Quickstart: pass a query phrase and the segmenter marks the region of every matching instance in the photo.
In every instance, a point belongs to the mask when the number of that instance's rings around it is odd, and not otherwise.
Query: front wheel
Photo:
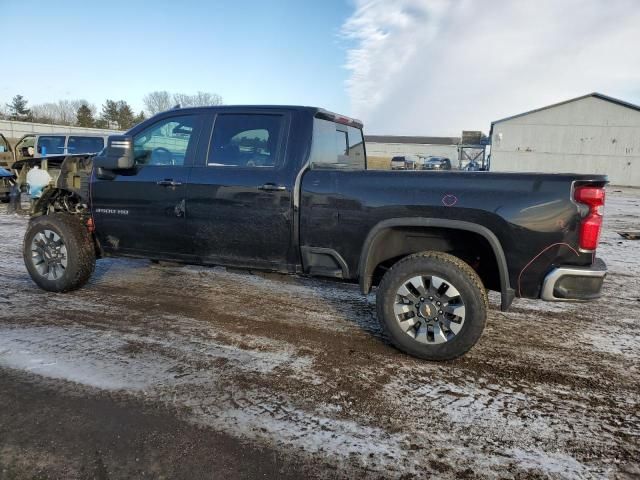
[[[441,252],[424,252],[409,256],[393,265],[384,276],[378,288],[377,297],[377,311],[379,321],[393,344],[402,351],[417,357],[430,360],[449,360],[465,354],[479,339],[485,326],[488,304],[486,293],[481,280],[473,269],[459,258]]]
[[[37,217],[31,220],[24,238],[23,255],[25,265],[33,281],[44,290],[55,292],[66,292],[80,288],[88,281],[95,267],[95,250],[90,234],[79,218],[66,214],[54,214]]]

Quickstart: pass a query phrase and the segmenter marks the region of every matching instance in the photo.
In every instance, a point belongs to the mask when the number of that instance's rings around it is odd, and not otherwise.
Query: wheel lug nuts
[[[424,298],[422,297],[421,296],[420,301],[424,301]]]
[[[439,310],[439,314],[443,314],[443,311],[441,310]]]

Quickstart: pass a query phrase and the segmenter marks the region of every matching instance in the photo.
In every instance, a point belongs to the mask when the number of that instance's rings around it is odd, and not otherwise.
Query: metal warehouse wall
[[[453,165],[457,165],[458,154],[456,145],[442,145],[420,144],[396,143],[384,143],[366,142],[366,148],[367,156],[384,157],[391,157],[399,155],[410,155],[439,156],[444,156],[451,159]]]
[[[640,111],[594,97],[588,97],[518,117],[494,123],[492,135],[491,171],[551,172],[594,173],[609,175],[612,184],[624,186],[640,186]]]
[[[8,140],[14,144],[18,139],[27,134],[62,133],[70,133],[105,135],[123,133],[116,130],[99,129],[79,127],[55,125],[36,123],[0,120],[0,131]]]

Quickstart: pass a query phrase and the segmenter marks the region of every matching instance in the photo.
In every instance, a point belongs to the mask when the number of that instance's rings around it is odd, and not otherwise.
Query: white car
[[[391,160],[391,170],[416,170],[418,162],[418,157],[413,155],[406,155],[404,156],[394,156]]]

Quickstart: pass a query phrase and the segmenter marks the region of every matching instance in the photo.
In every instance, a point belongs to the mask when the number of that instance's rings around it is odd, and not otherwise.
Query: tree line
[[[143,101],[145,109],[136,114],[126,101],[107,99],[102,105],[100,111],[92,104],[83,99],[71,100],[62,100],[28,106],[28,100],[20,94],[14,96],[10,103],[5,104],[5,108],[0,108],[0,119],[4,119],[29,122],[97,128],[126,130],[143,121],[148,117],[178,105],[182,107],[217,105],[222,105],[222,98],[216,94],[204,92],[198,92],[192,95],[181,93],[172,93],[165,91],[154,91],[144,96]]]

